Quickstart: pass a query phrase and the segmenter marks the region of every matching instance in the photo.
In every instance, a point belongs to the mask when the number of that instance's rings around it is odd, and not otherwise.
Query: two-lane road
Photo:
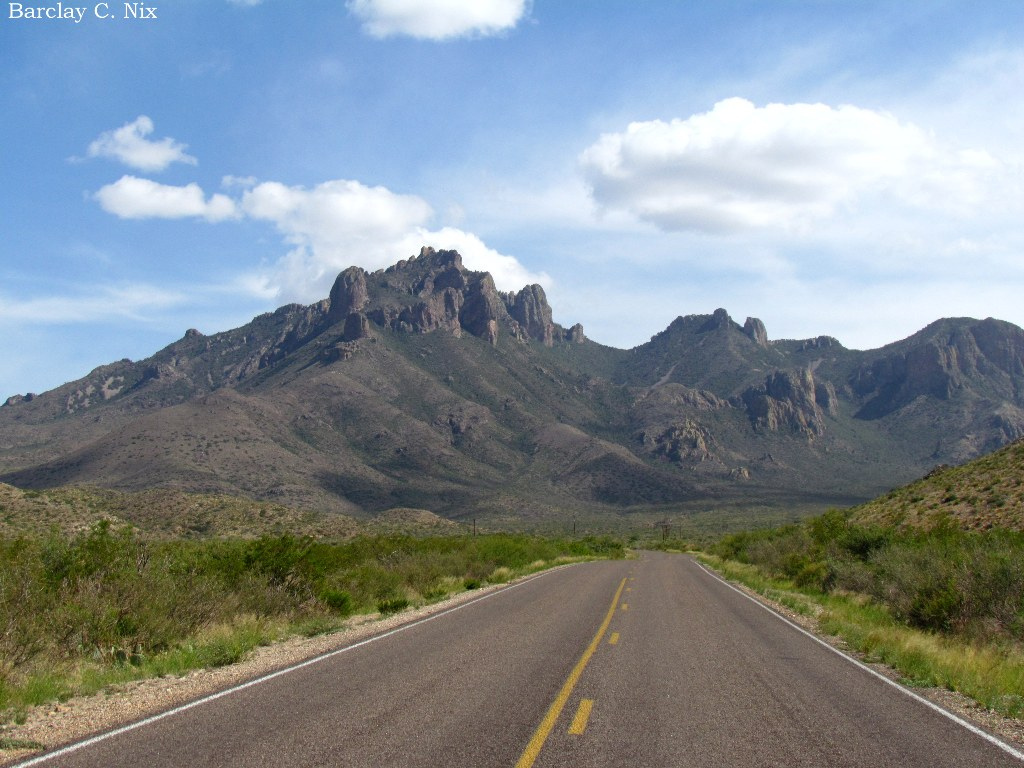
[[[582,564],[557,570],[277,676],[89,744],[23,763],[74,768],[201,766],[651,766],[1021,766],[1023,761],[839,656],[681,556],[645,554],[639,560]]]

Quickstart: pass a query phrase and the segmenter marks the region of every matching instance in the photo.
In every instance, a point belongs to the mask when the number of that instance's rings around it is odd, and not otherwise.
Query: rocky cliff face
[[[745,322],[743,328],[744,332],[758,345],[764,347],[768,347],[768,339],[766,327],[762,321],[758,318],[748,317]]]
[[[346,319],[352,314],[362,315],[378,327],[409,333],[430,333],[441,330],[459,337],[464,331],[495,344],[502,333],[522,341],[537,341],[549,347],[559,342],[581,343],[584,339],[582,326],[574,326],[568,332],[553,322],[551,309],[541,285],[528,285],[517,293],[504,294],[498,291],[490,274],[468,271],[456,251],[438,251],[425,247],[417,257],[399,262],[392,267],[369,274],[357,267],[348,268],[337,279],[330,295],[328,323],[351,322],[353,328],[363,321]]]
[[[348,268],[338,276],[330,293],[327,317],[330,322],[339,322],[347,318],[349,314],[363,311],[369,300],[365,271],[358,267],[352,267]]]
[[[740,398],[755,429],[760,430],[776,431],[785,429],[812,439],[825,433],[826,429],[825,415],[835,413],[836,393],[833,385],[829,382],[817,382],[809,368],[793,371],[775,371],[767,377],[763,385],[747,389]]]
[[[938,321],[906,341],[884,348],[872,359],[859,366],[850,376],[849,385],[853,392],[866,401],[856,414],[859,419],[876,419],[890,414],[920,397],[930,397],[945,401],[966,392],[1019,406],[1024,405],[1024,331],[1007,323],[989,319],[978,322]]]

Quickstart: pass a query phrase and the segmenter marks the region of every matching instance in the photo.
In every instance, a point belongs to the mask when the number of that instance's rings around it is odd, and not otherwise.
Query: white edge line
[[[826,642],[734,585],[694,559],[695,564],[707,574],[760,607],[773,616],[832,652],[895,689],[942,715],[1001,749],[1017,759],[1024,762],[1024,754],[1005,742],[937,704],[923,697],[897,682],[890,679],[863,663]]]
[[[127,732],[138,729],[159,721],[285,675],[405,631],[524,585],[560,569],[552,568],[439,612],[402,625],[396,628],[275,671],[140,720],[65,746],[18,763],[11,764],[8,768],[27,768],[54,760]]]

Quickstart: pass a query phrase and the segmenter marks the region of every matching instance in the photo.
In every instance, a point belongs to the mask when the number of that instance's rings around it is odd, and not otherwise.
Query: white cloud
[[[154,172],[163,170],[173,163],[180,162],[193,165],[197,164],[197,159],[185,153],[187,146],[179,143],[170,138],[152,141],[145,138],[154,131],[154,124],[150,118],[144,115],[134,121],[114,130],[105,132],[90,144],[88,151],[88,157],[101,157],[117,160],[138,170]]]
[[[284,299],[306,302],[322,298],[339,272],[354,263],[371,269],[388,265],[409,253],[395,254],[395,246],[407,233],[426,222],[432,214],[430,207],[419,197],[396,194],[383,187],[369,187],[351,180],[331,180],[311,189],[287,186],[278,182],[262,182],[244,193],[240,207],[251,218],[272,222],[294,248],[265,276],[269,284],[265,290],[275,290]]]
[[[516,258],[502,254],[486,245],[478,236],[453,227],[445,227],[436,231],[429,231],[419,228],[402,240],[399,246],[406,255],[417,253],[422,245],[429,245],[437,249],[456,250],[462,256],[464,266],[470,270],[490,273],[498,288],[504,290],[518,290],[529,284],[538,283],[547,288],[553,283],[547,273],[533,273],[526,269]]]
[[[199,186],[194,183],[183,186],[164,185],[147,179],[126,175],[116,182],[105,186],[95,193],[95,197],[105,211],[125,219],[165,218],[170,219],[197,217],[213,222],[238,217],[235,203],[225,195],[215,193],[208,200]]]
[[[236,285],[245,293],[265,299],[308,303],[325,297],[338,273],[353,264],[373,271],[419,253],[422,246],[459,250],[468,269],[489,272],[500,289],[517,290],[528,283],[552,284],[546,273],[532,274],[518,260],[488,247],[478,236],[451,226],[432,231],[427,225],[434,216],[431,206],[419,196],[398,194],[382,186],[370,187],[353,180],[331,180],[311,188],[226,176],[221,180],[225,188],[242,188],[240,202],[221,193],[207,198],[198,184],[171,186],[128,175],[94,193],[103,210],[125,219],[178,218],[202,218],[212,222],[244,217],[271,222],[292,249],[269,267],[240,278]]]
[[[404,35],[422,39],[441,40],[463,37],[495,35],[513,28],[528,11],[529,0],[349,0],[347,7],[362,22],[364,31],[376,38]]]
[[[757,229],[803,230],[815,222],[880,200],[962,216],[997,198],[1009,176],[996,159],[984,151],[951,149],[915,125],[900,122],[892,115],[852,106],[831,107],[823,104],[770,104],[760,109],[745,99],[733,98],[718,102],[710,112],[670,121],[634,122],[623,132],[606,134],[580,155],[580,164],[596,202],[610,210],[625,211],[662,229],[727,232]]]
[[[548,276],[531,274],[516,259],[487,247],[479,237],[450,226],[432,232],[427,225],[433,214],[431,207],[419,196],[397,194],[383,187],[369,187],[353,180],[331,180],[310,189],[289,186],[276,182],[264,182],[245,192],[240,207],[251,218],[272,222],[293,248],[274,265],[260,274],[246,279],[245,284],[253,295],[306,303],[325,297],[338,273],[350,266],[357,265],[370,270],[387,267],[399,260],[417,254],[422,246],[459,250],[468,269],[491,272],[498,287],[511,291],[531,282],[550,283]]]

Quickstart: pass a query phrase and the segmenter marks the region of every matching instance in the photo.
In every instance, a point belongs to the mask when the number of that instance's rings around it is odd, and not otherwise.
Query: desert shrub
[[[38,547],[23,539],[0,544],[0,688],[4,687],[7,679],[14,671],[32,660],[47,647],[49,633],[46,618],[51,609],[53,597],[45,588]]]
[[[511,569],[505,566],[502,566],[495,569],[487,578],[487,582],[494,584],[502,584],[508,582],[512,577],[513,573]]]
[[[353,601],[351,594],[342,590],[327,587],[322,589],[318,595],[319,601],[332,611],[339,614],[347,616],[352,613],[354,608]]]
[[[840,589],[869,595],[901,621],[919,629],[964,635],[981,639],[1003,638],[1024,639],[1024,534],[1007,531],[970,532],[958,529],[950,518],[943,520],[928,532],[857,525],[844,512],[832,511],[803,523],[763,531],[743,532],[724,537],[711,549],[718,557],[755,565],[774,577],[790,579],[799,587],[825,591]]]
[[[378,601],[377,606],[378,611],[382,614],[387,614],[396,613],[406,609],[410,604],[409,600],[405,597],[399,596],[395,596],[382,599]]]
[[[52,671],[80,664],[128,673],[135,664],[154,674],[176,674],[190,668],[231,663],[287,625],[306,633],[336,626],[339,618],[363,609],[391,613],[406,609],[416,595],[433,601],[461,588],[478,588],[485,579],[506,580],[541,561],[550,562],[562,556],[620,556],[623,544],[611,539],[556,540],[509,534],[415,538],[400,535],[361,537],[343,544],[286,536],[265,536],[256,540],[201,540],[151,541],[140,539],[132,530],[101,522],[82,534],[0,539],[0,711],[16,700],[33,703],[70,694],[72,682]]]

